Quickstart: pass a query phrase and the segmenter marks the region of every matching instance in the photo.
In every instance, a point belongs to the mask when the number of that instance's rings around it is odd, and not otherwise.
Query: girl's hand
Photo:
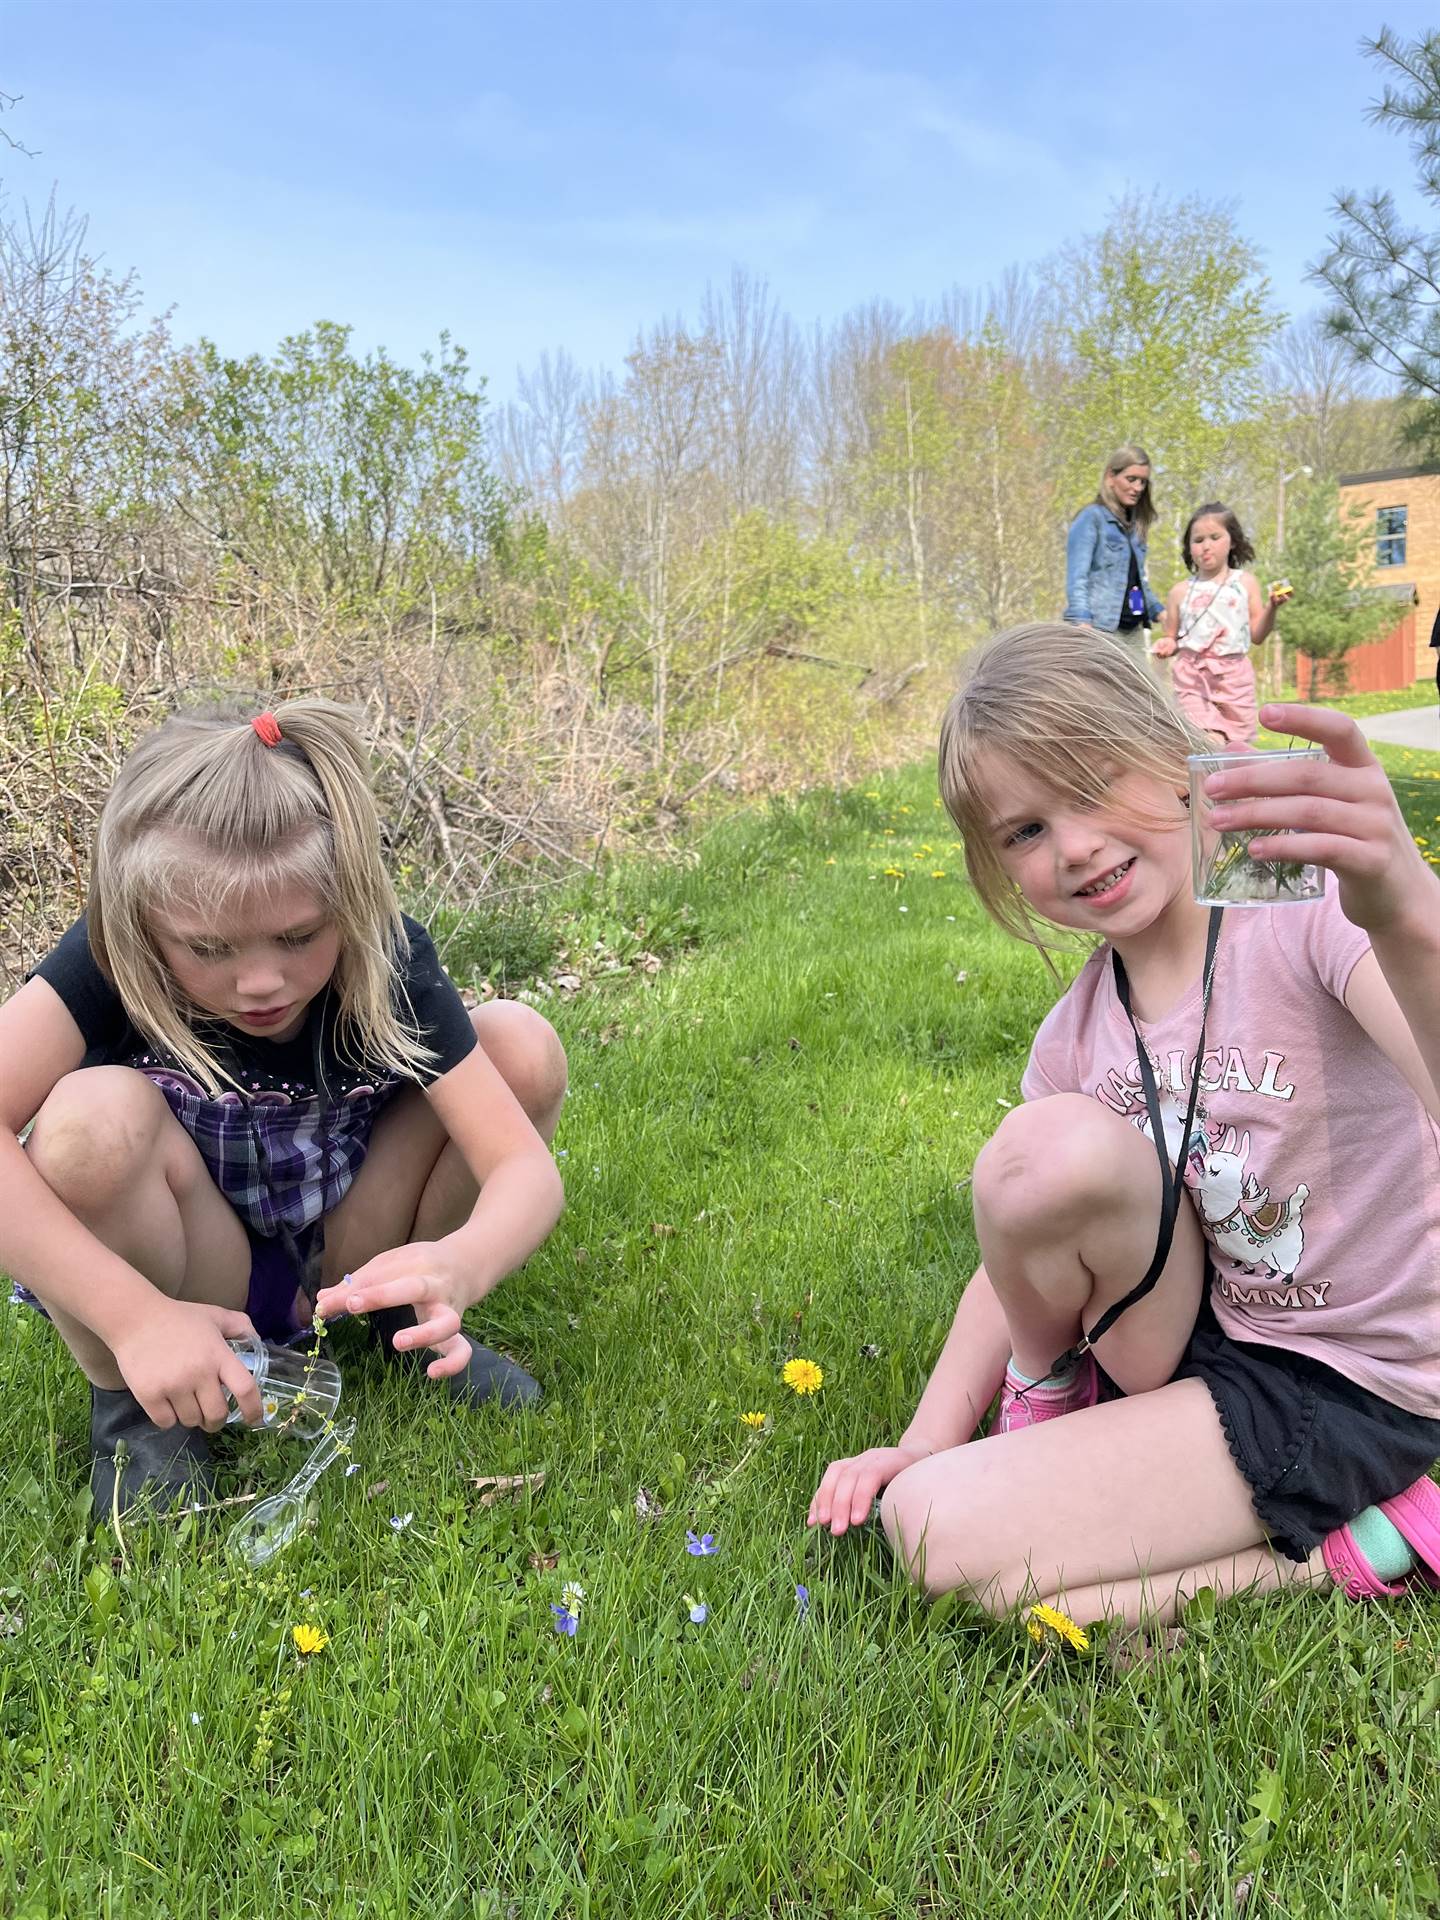
[[[860,1455],[830,1463],[810,1504],[807,1519],[808,1526],[828,1526],[833,1536],[843,1535],[850,1526],[858,1526],[868,1518],[877,1494],[907,1467],[930,1455],[933,1449],[922,1442],[902,1442],[898,1445],[871,1449]]]
[[[1400,923],[1414,906],[1417,890],[1435,884],[1401,814],[1387,776],[1352,718],[1330,709],[1299,704],[1266,705],[1259,716],[1269,730],[1295,736],[1325,748],[1328,761],[1286,760],[1258,754],[1242,766],[1208,776],[1204,789],[1216,802],[1209,821],[1218,831],[1257,830],[1248,852],[1256,859],[1320,864],[1337,874],[1342,910],[1352,923],[1375,935]]]
[[[446,1241],[414,1242],[377,1255],[340,1284],[320,1290],[315,1305],[325,1319],[403,1306],[413,1307],[418,1324],[395,1334],[392,1342],[398,1350],[433,1347],[438,1357],[429,1363],[426,1373],[436,1379],[462,1371],[472,1349],[461,1331],[461,1314],[471,1302],[464,1273]]]
[[[1162,635],[1153,643],[1152,652],[1155,657],[1164,658],[1169,657],[1176,652],[1176,644],[1175,639]]]
[[[249,1370],[227,1343],[231,1338],[255,1337],[256,1329],[246,1313],[208,1304],[175,1300],[157,1293],[154,1309],[146,1312],[126,1338],[111,1344],[114,1357],[129,1390],[156,1426],[167,1430],[177,1424],[216,1432],[229,1419],[232,1399],[250,1425],[260,1425],[264,1419],[259,1394]]]

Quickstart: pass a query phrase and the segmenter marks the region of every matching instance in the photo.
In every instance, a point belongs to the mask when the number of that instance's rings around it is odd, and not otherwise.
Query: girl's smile
[[[1053,788],[1006,757],[989,786],[1005,796],[1003,817],[993,820],[991,830],[1003,866],[1034,911],[1058,925],[1100,933],[1120,943],[1142,936],[1167,915],[1177,897],[1189,904],[1189,841],[1187,817],[1177,795],[1162,781],[1139,772],[1120,773],[1091,801]]]

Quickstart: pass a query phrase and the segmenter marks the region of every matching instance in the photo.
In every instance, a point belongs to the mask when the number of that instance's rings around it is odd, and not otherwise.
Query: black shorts
[[[1253,1506],[1274,1547],[1291,1560],[1304,1561],[1324,1537],[1369,1506],[1392,1497],[1426,1474],[1440,1457],[1440,1422],[1396,1407],[1319,1362],[1284,1349],[1234,1341],[1218,1326],[1207,1287],[1196,1325],[1175,1377],[1202,1379],[1213,1398],[1234,1462],[1250,1488]]]

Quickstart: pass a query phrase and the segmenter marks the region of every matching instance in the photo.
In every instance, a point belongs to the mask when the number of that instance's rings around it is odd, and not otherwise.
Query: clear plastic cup
[[[254,1337],[243,1337],[228,1342],[254,1378],[261,1398],[265,1426],[292,1434],[297,1438],[312,1442],[331,1426],[339,1402],[342,1382],[339,1369],[333,1360],[301,1349],[265,1343]],[[234,1424],[243,1418],[237,1406],[230,1414],[227,1424]]]
[[[1255,860],[1248,851],[1251,842],[1266,836],[1263,829],[1249,828],[1218,833],[1208,823],[1214,802],[1204,791],[1204,781],[1212,774],[1237,768],[1254,769],[1280,759],[1324,761],[1323,749],[1313,748],[1264,751],[1221,752],[1189,756],[1193,898],[1201,905],[1246,906],[1308,903],[1324,897],[1326,872],[1320,866],[1284,861]]]

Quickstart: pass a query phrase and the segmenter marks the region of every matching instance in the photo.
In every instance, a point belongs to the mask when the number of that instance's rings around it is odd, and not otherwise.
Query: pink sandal
[[[1322,1560],[1338,1586],[1351,1599],[1394,1597],[1406,1593],[1415,1577],[1432,1588],[1440,1588],[1440,1487],[1424,1477],[1407,1490],[1378,1505],[1416,1553],[1418,1565],[1398,1584],[1381,1581],[1356,1545],[1348,1525],[1336,1529],[1322,1541]]]
[[[1426,1476],[1392,1499],[1380,1503],[1380,1508],[1406,1540],[1416,1555],[1417,1565],[1411,1577],[1418,1577],[1429,1587],[1440,1589],[1440,1487]]]
[[[991,1433],[998,1434],[1021,1430],[1097,1404],[1100,1394],[1098,1370],[1092,1354],[1087,1350],[1082,1356],[1072,1377],[1063,1388],[1043,1383],[1027,1386],[1008,1365]]]

